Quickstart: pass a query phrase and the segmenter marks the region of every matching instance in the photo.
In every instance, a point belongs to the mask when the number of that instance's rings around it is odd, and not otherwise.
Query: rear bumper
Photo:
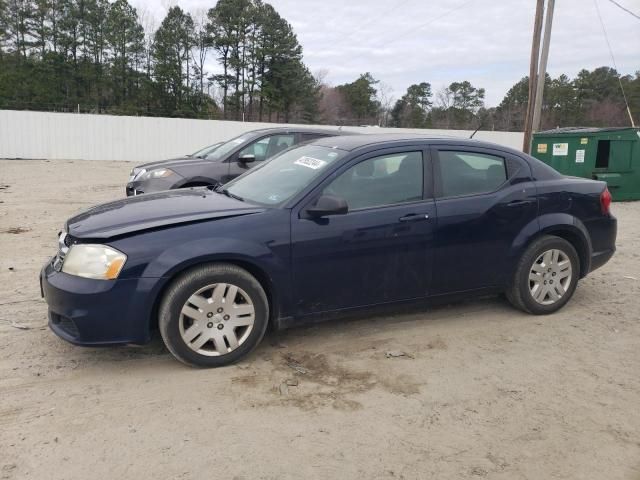
[[[589,273],[596,270],[608,262],[612,257],[616,250],[617,226],[617,220],[614,216],[610,215],[597,222],[594,222],[589,225],[589,229],[591,236],[591,242],[593,250],[591,254]]]
[[[598,252],[594,252],[591,257],[590,268],[590,273],[607,263],[611,259],[614,254],[616,249],[614,248],[607,250]]]
[[[147,343],[150,339],[150,317],[151,307],[148,303],[149,293],[158,279],[127,279],[111,281],[95,280],[70,275],[53,269],[50,261],[41,270],[40,278],[42,293],[48,305],[49,326],[56,335],[72,344],[90,346],[126,344],[132,343],[139,344]]]

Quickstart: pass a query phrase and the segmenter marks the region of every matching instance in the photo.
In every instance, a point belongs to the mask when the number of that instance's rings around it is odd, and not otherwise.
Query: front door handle
[[[411,222],[427,220],[430,216],[427,214],[422,213],[420,214],[412,213],[399,218],[400,223],[401,222]]]
[[[533,203],[535,201],[531,200],[515,200],[508,203],[507,204],[508,207],[512,207],[528,205]]]

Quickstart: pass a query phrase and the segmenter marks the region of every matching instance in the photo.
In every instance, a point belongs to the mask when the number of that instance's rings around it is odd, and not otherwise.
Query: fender
[[[267,283],[266,290],[271,302],[273,317],[276,321],[281,313],[286,310],[285,306],[291,304],[291,288],[276,288],[276,286],[289,285],[290,277],[286,258],[279,257],[265,245],[253,242],[221,237],[209,237],[196,239],[168,248],[147,264],[140,277],[159,279],[149,293],[150,302],[148,308],[149,317],[151,316],[161,294],[174,277],[184,271],[199,264],[217,261],[235,263],[245,267],[261,281]]]
[[[557,235],[566,239],[572,243],[576,249],[580,258],[581,268],[581,277],[590,271],[590,266],[592,247],[590,237],[584,224],[576,217],[567,213],[549,213],[542,215],[525,226],[513,242],[510,253],[510,257],[518,258],[532,241],[544,234]]]
[[[199,175],[199,176],[186,177],[182,179],[178,182],[171,188],[175,189],[178,188],[182,188],[186,185],[196,183],[200,183],[208,185],[215,185],[219,181],[212,177],[207,177]]]

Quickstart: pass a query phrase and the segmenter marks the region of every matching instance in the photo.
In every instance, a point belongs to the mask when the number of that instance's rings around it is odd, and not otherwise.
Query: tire
[[[505,292],[508,299],[513,306],[530,314],[543,315],[554,313],[565,305],[571,298],[576,288],[580,275],[580,264],[579,257],[573,245],[560,237],[545,235],[533,242],[526,250],[518,262],[511,286]]]
[[[166,292],[159,307],[159,329],[164,342],[169,351],[179,360],[188,365],[196,367],[217,367],[231,364],[246,356],[260,343],[268,326],[269,308],[267,297],[260,283],[244,269],[232,264],[219,263],[200,266],[186,272],[175,279]]]

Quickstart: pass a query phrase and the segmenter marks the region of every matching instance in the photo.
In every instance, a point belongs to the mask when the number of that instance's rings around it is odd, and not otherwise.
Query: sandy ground
[[[39,296],[37,276],[41,266],[56,250],[56,234],[67,217],[86,206],[123,196],[123,186],[131,165],[124,162],[0,161],[0,479],[124,479],[230,478],[242,479],[337,478],[640,479],[640,203],[613,205],[619,220],[619,252],[609,264],[581,282],[573,300],[558,315],[535,318],[515,311],[501,298],[482,299],[419,312],[335,322],[269,336],[251,357],[239,365],[215,370],[193,370],[171,358],[158,337],[147,347],[88,349],[68,345],[46,329],[46,306]],[[406,351],[411,357],[385,358],[390,350]],[[304,374],[287,366],[292,359],[304,367]],[[288,380],[298,386],[280,387]]]

